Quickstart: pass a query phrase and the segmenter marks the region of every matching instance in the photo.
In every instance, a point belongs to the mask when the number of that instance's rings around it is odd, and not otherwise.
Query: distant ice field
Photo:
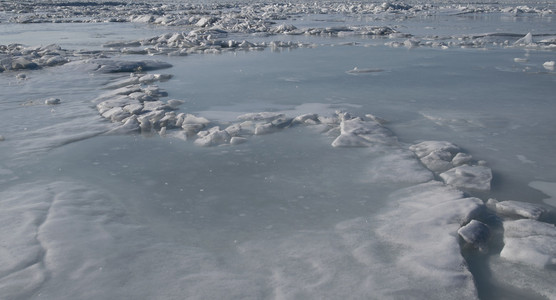
[[[555,299],[556,229],[555,83],[556,37],[553,3],[340,2],[294,3],[180,2],[126,3],[115,1],[25,1],[0,4],[0,299]]]

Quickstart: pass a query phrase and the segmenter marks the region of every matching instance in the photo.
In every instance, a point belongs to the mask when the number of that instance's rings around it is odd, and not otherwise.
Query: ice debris
[[[70,61],[70,57],[73,56],[73,52],[63,49],[59,46],[54,44],[46,46],[33,47],[29,47],[19,44],[10,44],[8,45],[0,45],[0,72],[7,71],[31,70],[65,64]],[[19,79],[24,79],[24,77]]]
[[[461,227],[457,232],[462,238],[465,242],[469,244],[483,252],[487,251],[487,243],[490,237],[490,230],[488,226],[482,222],[475,220],[471,220],[469,223]]]
[[[332,147],[367,147],[379,144],[386,145],[397,145],[397,138],[387,129],[377,122],[372,120],[364,120],[358,117],[352,118],[347,115],[344,115],[341,120],[340,127],[340,134],[332,143]]]
[[[470,154],[462,152],[460,148],[454,144],[446,141],[426,141],[412,145],[409,147],[426,167],[430,170],[436,173],[443,179],[445,183],[461,189],[476,191],[489,191],[492,178],[492,173],[491,169],[483,165],[482,161],[475,162]]]
[[[554,61],[547,61],[543,63],[543,67],[548,70],[552,70],[552,72],[555,68],[556,62]]]
[[[56,105],[61,103],[61,99],[52,97],[50,98],[45,99],[44,103],[47,105]]]
[[[492,179],[492,173],[491,169],[485,166],[475,166],[463,165],[451,169],[447,171],[440,174],[440,176],[446,183],[455,187],[464,189],[468,190],[485,191],[490,191],[490,183]]]
[[[550,212],[547,208],[537,204],[510,200],[504,201],[498,201],[492,198],[487,201],[487,206],[497,212],[498,214],[507,216],[516,217],[526,218],[536,220],[543,218],[543,217]]]

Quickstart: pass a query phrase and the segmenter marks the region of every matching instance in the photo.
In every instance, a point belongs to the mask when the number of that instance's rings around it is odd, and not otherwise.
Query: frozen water
[[[504,221],[504,241],[505,245],[500,254],[501,257],[514,262],[518,262],[543,268],[552,266],[556,264],[556,228],[553,224],[549,224],[532,220],[525,219],[514,221]]]
[[[73,2],[43,0],[0,2],[0,296],[10,299],[119,299],[123,298],[192,299],[471,299],[554,298],[554,216],[542,202],[554,206],[556,174],[554,131],[554,50],[556,46],[553,3],[458,3],[411,1],[406,3],[318,2],[273,3],[269,2],[127,2],[101,1]],[[496,202],[488,198],[516,200]],[[541,220],[513,220],[524,217]]]

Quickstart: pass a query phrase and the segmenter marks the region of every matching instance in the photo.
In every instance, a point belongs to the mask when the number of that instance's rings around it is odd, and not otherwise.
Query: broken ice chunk
[[[481,251],[486,251],[486,245],[490,236],[490,231],[489,227],[485,224],[479,221],[475,220],[471,220],[468,224],[462,227],[458,230],[458,234],[469,244],[470,244]]]
[[[452,160],[452,164],[455,166],[459,166],[470,162],[472,161],[472,156],[468,154],[460,152],[455,155]]]
[[[266,134],[273,133],[279,130],[279,128],[275,126],[271,123],[267,123],[263,124],[260,124],[256,125],[254,133],[256,135],[261,135]]]
[[[318,124],[319,122],[319,118],[318,114],[304,114],[296,117],[292,120],[292,124],[307,124],[311,125]]]
[[[450,152],[441,150],[436,150],[425,156],[421,158],[421,162],[430,170],[434,172],[442,172],[451,169],[453,166],[451,162],[452,158],[452,154]]]
[[[510,200],[506,201],[501,201],[499,202],[493,199],[489,199],[487,204],[498,213],[503,215],[518,216],[531,219],[537,220],[547,213],[548,213],[548,209],[540,205],[524,202],[514,201]]]
[[[346,115],[340,116],[342,120],[340,124],[340,136],[331,145],[335,147],[367,147],[377,143],[380,144],[387,144],[392,145],[397,143],[396,137],[387,129],[383,127],[378,123],[374,121],[365,121],[360,118],[347,119]]]
[[[246,142],[247,140],[246,138],[234,136],[230,140],[230,144],[232,145],[236,145],[241,144]]]
[[[556,228],[554,225],[533,220],[525,219],[520,220],[503,222],[504,232],[504,247],[499,255],[507,260],[536,266],[542,268],[556,265]]]
[[[46,105],[56,105],[61,103],[61,100],[58,98],[51,97],[51,98],[46,99],[45,102]]]
[[[214,146],[224,144],[226,144],[230,142],[230,135],[224,130],[220,130],[220,128],[218,127],[213,127],[206,133],[201,134],[201,131],[199,134],[201,135],[194,143],[199,146]]]
[[[543,62],[543,67],[548,70],[554,70],[555,68],[555,66],[556,62],[554,61],[548,61],[544,63]]]
[[[440,174],[440,177],[448,184],[458,188],[481,191],[489,191],[492,178],[492,172],[490,168],[483,166],[472,166],[465,165],[456,167],[445,172]]]
[[[534,43],[532,34],[529,32],[523,37],[517,40],[514,44],[515,45],[529,45]]]
[[[445,141],[426,141],[410,146],[409,149],[413,151],[419,158],[425,157],[434,151],[446,151],[451,153],[455,153],[461,150],[459,147],[449,142]]]

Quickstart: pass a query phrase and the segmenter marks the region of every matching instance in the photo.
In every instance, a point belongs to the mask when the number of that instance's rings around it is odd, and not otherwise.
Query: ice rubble
[[[65,64],[70,61],[69,57],[73,56],[72,51],[65,50],[57,45],[52,45],[36,47],[26,47],[20,44],[10,44],[8,45],[0,45],[0,72],[9,71],[30,70],[37,69]]]

